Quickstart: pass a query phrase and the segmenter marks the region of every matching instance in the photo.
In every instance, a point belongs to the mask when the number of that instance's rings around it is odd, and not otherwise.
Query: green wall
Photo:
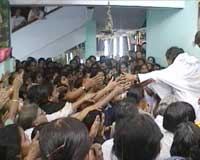
[[[168,8],[162,9],[155,9],[157,8],[148,9],[147,14],[147,56],[154,56],[158,62],[162,64],[162,65],[166,65],[165,57],[165,53],[168,48],[172,46],[177,46],[182,48],[187,52],[198,57],[200,57],[200,51],[197,46],[196,48],[193,44],[195,33],[197,32],[198,18],[198,1],[192,0],[186,0],[185,3],[185,8],[183,9],[172,9]]]
[[[96,21],[94,20],[90,20],[86,25],[86,36],[85,51],[85,58],[87,58],[92,55],[96,55]]]

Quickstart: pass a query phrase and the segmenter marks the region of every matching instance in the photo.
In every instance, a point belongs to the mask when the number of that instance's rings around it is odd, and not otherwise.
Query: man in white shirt
[[[142,82],[149,79],[153,79],[154,81],[155,82],[151,83],[151,88],[154,92],[158,94],[161,99],[170,95],[174,95],[179,101],[184,101],[190,103],[194,107],[197,119],[198,120],[200,120],[200,108],[198,104],[198,100],[200,96],[200,61],[196,58],[195,57],[188,54],[189,53],[184,53],[183,49],[176,47],[172,47],[167,51],[166,55],[167,61],[169,65],[167,68],[162,70],[150,72],[150,73],[134,75],[129,74],[125,74],[125,77],[131,81],[135,81],[136,80]]]

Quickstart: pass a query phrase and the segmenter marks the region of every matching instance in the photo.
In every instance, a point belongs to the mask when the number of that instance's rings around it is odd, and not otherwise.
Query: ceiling
[[[132,30],[137,29],[143,27],[146,21],[146,9],[144,8],[122,7],[118,7],[116,6],[111,8],[111,11],[113,19],[113,29],[116,30]],[[96,6],[94,12],[94,19],[96,19],[97,25],[97,30],[98,32],[104,28],[106,15],[107,9],[107,7],[103,6]]]

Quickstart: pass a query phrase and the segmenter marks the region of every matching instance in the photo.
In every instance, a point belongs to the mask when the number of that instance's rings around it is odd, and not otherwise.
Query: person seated
[[[152,118],[149,116],[145,114],[139,114],[134,117],[129,117],[124,119],[117,124],[114,136],[114,142],[113,149],[112,149],[114,157],[113,159],[118,160],[153,160],[156,158],[160,151],[161,145],[160,147],[160,142],[163,136],[159,128]]]
[[[19,28],[20,27],[26,24],[26,20],[25,17],[21,15],[21,10],[19,9],[17,9],[14,16],[11,18],[11,25],[12,31]]]

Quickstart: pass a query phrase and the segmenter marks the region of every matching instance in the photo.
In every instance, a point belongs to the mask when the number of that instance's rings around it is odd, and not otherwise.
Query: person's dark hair
[[[39,58],[38,61],[38,63],[43,62],[41,61],[45,62],[45,59],[43,58]]]
[[[90,77],[95,77],[100,71],[101,73],[101,69],[98,63],[96,62],[92,64],[90,71]]]
[[[47,123],[43,123],[38,125],[39,126],[34,127],[34,128],[31,134],[31,139],[33,140],[37,133],[39,132],[40,134],[41,129],[45,127],[44,126],[48,124],[48,121]]]
[[[35,85],[31,87],[28,91],[28,98],[30,102],[31,103],[35,103],[39,105],[42,105],[47,103],[48,102],[48,98],[52,95],[53,89],[53,85],[49,83],[47,84],[39,85]]]
[[[129,89],[127,93],[127,97],[132,98],[134,100],[134,104],[137,106],[144,97],[144,90],[142,86],[138,85],[135,85],[133,86]]]
[[[160,151],[160,139],[161,141],[163,135],[162,134],[159,128],[152,118],[150,116],[143,114],[138,114],[137,116],[133,118],[133,117],[126,118],[119,122],[116,126],[114,137],[113,153],[118,159],[119,160],[153,160],[156,158]]]
[[[6,127],[0,128],[0,158],[3,160],[17,160],[17,155],[21,154],[20,153],[21,136],[20,133],[18,125],[14,124],[15,125],[10,125]]]
[[[166,58],[172,62],[173,63],[177,56],[180,54],[184,53],[184,50],[182,48],[176,47],[172,47],[168,49],[166,53]]]
[[[39,109],[38,105],[34,104],[29,104],[25,106],[20,110],[18,120],[18,124],[25,130],[26,130],[33,127],[33,122],[36,120],[38,112],[38,107]]]
[[[180,123],[189,121],[194,122],[196,118],[195,112],[193,106],[191,104],[184,102],[176,102],[171,104],[167,107],[167,108],[164,114],[163,125],[163,127],[167,130],[171,132],[174,132],[177,128],[177,127]]]
[[[89,135],[87,129],[83,123],[73,118],[67,118],[59,119],[51,122],[47,124],[41,129],[39,137],[39,143],[41,152],[41,156],[44,160],[48,159],[59,160],[83,160],[89,151],[90,145]]]
[[[156,63],[155,57],[151,56],[150,55],[147,59],[150,63],[151,59],[153,64]]]
[[[200,149],[198,145],[198,144],[200,140],[200,128],[195,125],[194,123],[190,122],[186,122],[180,124],[175,132],[174,137],[173,144],[172,142],[171,151],[170,149],[171,156],[176,156],[188,158],[191,158],[192,155],[195,156],[195,152],[196,148]],[[192,160],[194,160],[193,158]],[[199,157],[198,158],[199,160]]]
[[[128,117],[133,117],[138,114],[137,104],[136,100],[132,97],[128,97],[124,99],[124,100],[117,102],[113,104],[115,109],[115,120],[117,124],[120,120],[121,120]]]
[[[200,45],[200,31],[198,31],[195,36],[195,38],[194,42],[196,45]]]

